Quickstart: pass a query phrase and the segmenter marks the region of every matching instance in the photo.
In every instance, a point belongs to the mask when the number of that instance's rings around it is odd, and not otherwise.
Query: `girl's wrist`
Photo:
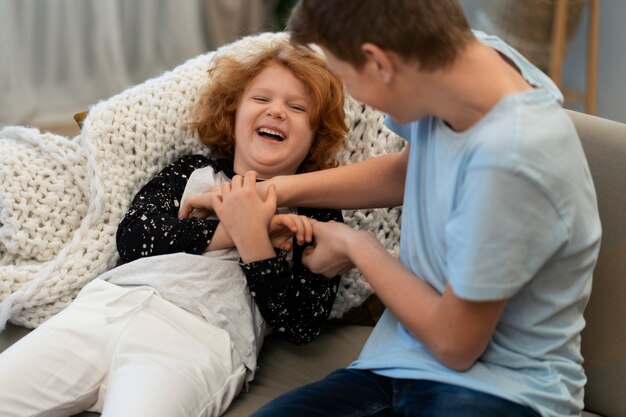
[[[273,257],[275,253],[266,227],[253,226],[247,229],[243,234],[232,237],[240,256],[244,262],[248,263]]]

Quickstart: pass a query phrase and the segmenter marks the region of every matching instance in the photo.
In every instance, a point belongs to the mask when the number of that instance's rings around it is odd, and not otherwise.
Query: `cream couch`
[[[591,301],[586,311],[587,325],[583,335],[584,364],[589,380],[586,390],[586,416],[626,417],[626,307],[622,300],[626,295],[626,125],[570,111],[583,143],[597,191],[604,232],[600,257],[595,274]],[[357,319],[331,324],[318,339],[303,347],[295,347],[274,336],[268,338],[261,353],[258,372],[248,391],[238,397],[225,415],[229,417],[246,416],[272,398],[290,389],[321,378],[334,369],[346,365],[356,358],[372,327],[349,323],[372,322],[370,316],[377,316],[376,303],[365,302],[360,308],[361,315],[346,314],[344,318],[369,316],[367,320]],[[143,143],[147,149],[154,149],[173,137],[180,141],[157,150],[171,159],[190,145],[180,124],[186,114],[180,107],[190,107],[198,85],[181,85],[183,80],[201,76],[209,59],[201,58],[182,65],[171,73],[138,87],[144,96],[137,98],[137,88],[92,108],[86,123],[88,133],[93,134],[100,129],[104,138],[119,140],[109,127],[117,122],[117,114],[111,109],[125,106],[119,113],[133,124],[125,133],[135,146]],[[367,109],[350,108],[348,114],[353,132],[361,132],[351,138],[348,163],[380,152],[370,146],[374,138],[384,137],[386,151],[398,149],[398,145],[383,127],[381,117],[373,116],[363,117]],[[350,213],[354,226],[370,228],[383,242],[391,236],[393,242],[384,242],[392,252],[396,249],[399,211]],[[0,337],[1,352],[29,331],[25,328],[10,323]],[[355,294],[345,290],[339,304],[343,309],[360,304],[368,295],[367,291]],[[130,165],[133,170],[132,179],[141,184],[155,173],[156,166]],[[42,310],[33,307],[32,313],[21,318],[17,322],[37,321]],[[109,223],[109,235],[117,223],[114,218],[107,218],[94,224]],[[154,104],[155,96],[165,93],[171,100]],[[351,290],[363,285],[356,278],[345,286]],[[104,213],[112,211],[123,212],[123,206],[110,206]],[[127,143],[119,144],[124,147],[123,153],[113,157],[122,159],[128,152]],[[130,198],[134,193],[127,180],[123,185]],[[120,184],[108,190],[107,183],[103,180],[104,191],[119,190]],[[88,236],[105,232],[101,229],[88,231]],[[97,251],[115,251],[102,244]],[[83,413],[79,416],[95,416],[95,413]],[[105,201],[112,205],[110,195]],[[147,117],[143,119],[138,118],[139,113]]]
[[[577,128],[587,155],[598,196],[601,219],[604,231],[600,256],[595,273],[591,299],[585,313],[587,325],[582,338],[586,372],[589,378],[585,395],[586,409],[582,416],[626,417],[626,304],[623,300],[626,296],[626,125],[575,112],[569,112]],[[293,388],[321,378],[336,368],[346,365],[357,356],[372,327],[348,324],[334,324],[329,326],[319,339],[303,347],[294,347],[277,337],[269,336],[261,353],[258,373],[249,390],[238,397],[225,415],[229,417],[243,417],[276,396]],[[24,328],[10,324],[0,336],[0,352],[29,331]],[[83,413],[79,416],[96,416],[96,413]]]

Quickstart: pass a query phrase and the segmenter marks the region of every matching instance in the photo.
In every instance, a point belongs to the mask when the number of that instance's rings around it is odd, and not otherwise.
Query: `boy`
[[[321,381],[280,397],[257,412],[255,416],[297,415],[306,416],[578,416],[582,410],[585,379],[580,351],[580,332],[584,326],[583,311],[588,298],[601,235],[594,188],[576,131],[560,105],[563,97],[549,78],[497,38],[471,32],[457,0],[303,0],[295,7],[288,25],[295,43],[317,43],[326,54],[328,67],[342,78],[350,95],[389,114],[386,124],[409,142],[402,152],[323,172],[274,179],[259,188],[275,183],[280,204],[350,208],[403,205],[400,260],[392,258],[372,235],[335,223],[314,223],[315,247],[306,250],[304,262],[312,270],[330,276],[356,265],[387,307],[357,361]]]

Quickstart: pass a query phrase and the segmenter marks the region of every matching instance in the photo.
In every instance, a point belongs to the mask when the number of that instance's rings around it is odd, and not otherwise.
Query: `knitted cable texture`
[[[247,37],[195,58],[160,76],[128,89],[92,107],[79,135],[73,139],[14,125],[0,130],[0,333],[8,321],[27,327],[35,327],[67,306],[85,284],[116,265],[119,260],[114,242],[117,227],[136,192],[160,170],[184,154],[195,153],[210,154],[209,149],[200,143],[195,132],[187,127],[199,90],[208,82],[207,69],[215,55],[230,54],[242,59],[254,53],[260,42],[288,42],[285,34],[266,33]],[[349,164],[377,155],[401,149],[405,143],[384,126],[382,114],[349,98],[345,105],[347,122],[351,128],[347,147],[338,154],[339,164]],[[373,232],[393,255],[398,255],[400,208],[348,211],[344,213],[347,225]],[[358,271],[353,270],[343,277],[330,317],[340,317],[351,308],[360,305],[373,291]]]

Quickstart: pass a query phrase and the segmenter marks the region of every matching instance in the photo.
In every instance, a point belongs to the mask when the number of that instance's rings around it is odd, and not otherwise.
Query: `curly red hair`
[[[197,131],[202,142],[211,148],[216,155],[230,159],[234,159],[235,139],[235,115],[242,93],[249,82],[271,63],[277,63],[289,70],[304,84],[311,101],[310,124],[316,136],[306,158],[299,167],[298,172],[308,172],[336,166],[334,155],[344,144],[347,131],[344,110],[344,92],[342,82],[326,68],[325,62],[321,55],[306,47],[295,45],[286,40],[283,42],[259,47],[260,51],[244,59],[228,55],[217,56],[208,72],[210,81],[201,93],[194,111],[194,120],[191,124]]]

